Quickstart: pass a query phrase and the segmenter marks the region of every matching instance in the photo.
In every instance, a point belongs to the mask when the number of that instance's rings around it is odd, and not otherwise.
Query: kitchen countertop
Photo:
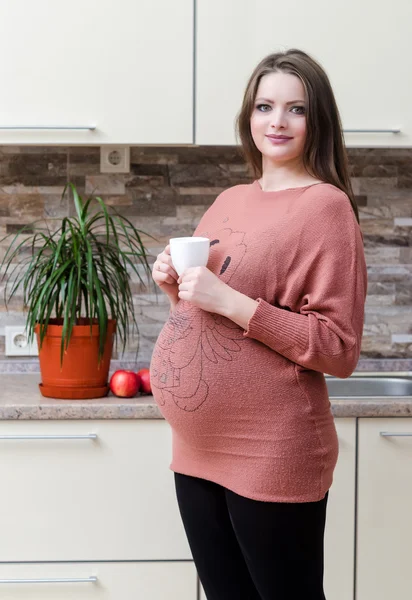
[[[43,398],[37,386],[40,380],[39,374],[2,374],[1,378],[0,401],[0,420],[50,420],[65,419],[69,420],[84,419],[159,419],[163,418],[151,395],[144,395],[134,398],[118,398],[110,394],[106,397],[92,400],[79,400],[75,401]],[[412,395],[403,397],[367,398],[331,399],[332,412],[335,417],[403,417],[412,416]]]

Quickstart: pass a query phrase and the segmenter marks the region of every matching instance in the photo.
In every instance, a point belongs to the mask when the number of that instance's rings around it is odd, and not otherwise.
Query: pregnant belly
[[[276,430],[280,422],[297,431],[307,427],[308,419],[312,422],[316,415],[332,420],[325,383],[321,374],[313,372],[306,376],[316,380],[308,382],[308,387],[313,388],[313,397],[306,397],[297,381],[294,363],[257,341],[243,336],[243,329],[227,319],[201,310],[181,301],[162,329],[153,352],[150,368],[153,396],[164,417],[178,434],[188,442],[193,441],[206,447],[217,446],[220,436],[232,436],[241,439],[250,438],[250,431],[257,430],[271,439],[277,436]]]
[[[241,328],[231,321],[221,316],[206,312],[181,300],[161,331],[153,351],[150,367],[151,384],[154,398],[165,417],[169,420],[177,410],[186,414],[198,411],[211,396],[211,384],[224,377],[228,365],[239,360],[243,346],[246,341]]]

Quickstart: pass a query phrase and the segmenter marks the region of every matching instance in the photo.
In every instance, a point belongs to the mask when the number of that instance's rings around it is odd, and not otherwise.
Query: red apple
[[[150,378],[150,370],[147,368],[143,368],[137,372],[137,376],[140,377],[141,382],[140,386],[140,390],[144,393],[147,394],[151,394],[152,392]]]
[[[109,383],[111,391],[118,397],[134,397],[139,390],[140,384],[140,379],[136,373],[132,371],[128,370],[117,370],[112,375]]]

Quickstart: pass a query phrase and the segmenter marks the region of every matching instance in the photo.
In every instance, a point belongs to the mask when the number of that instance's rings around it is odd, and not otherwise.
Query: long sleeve
[[[279,259],[285,262],[285,281],[273,305],[258,297],[258,306],[249,321],[243,336],[256,339],[287,358],[303,367],[342,378],[349,377],[354,370],[359,358],[364,319],[364,308],[367,286],[367,275],[361,231],[346,196],[342,194],[336,197],[312,203],[290,244]]]

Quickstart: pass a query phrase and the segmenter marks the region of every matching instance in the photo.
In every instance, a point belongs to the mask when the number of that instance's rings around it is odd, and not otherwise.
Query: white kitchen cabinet
[[[335,470],[333,484],[329,493],[325,534],[325,572],[324,579],[325,595],[328,600],[352,600],[354,584],[354,541],[355,485],[356,443],[356,418],[340,418],[335,420],[339,441],[339,458]],[[201,593],[201,600],[207,600],[202,588]]]
[[[240,107],[247,81],[257,63],[269,53],[296,47],[309,53],[323,65],[329,75],[341,114],[344,129],[381,130],[401,129],[401,133],[346,133],[347,146],[359,147],[412,146],[412,114],[410,110],[410,101],[412,94],[412,79],[405,70],[403,57],[409,57],[412,51],[411,25],[412,19],[412,3],[407,0],[395,0],[376,9],[374,0],[349,0],[343,3],[334,3],[332,11],[329,0],[298,0],[292,3],[280,3],[268,0],[198,0],[196,66],[196,133],[195,140],[197,144],[235,144],[234,119]]]
[[[0,496],[0,562],[49,561],[150,560],[177,560],[192,559],[179,513],[174,488],[173,474],[169,468],[171,453],[171,437],[169,425],[163,420],[74,420],[70,421],[0,421],[0,478],[2,492]],[[52,436],[44,440],[30,436]],[[97,434],[97,439],[86,438],[90,434]]]
[[[354,576],[355,520],[355,483],[356,461],[356,418],[336,418],[335,422],[339,443],[339,456],[334,475],[334,480],[329,492],[325,533],[324,585],[326,598],[333,600],[353,600]]]
[[[64,0],[29,2],[25,0],[0,0],[0,50],[2,58],[0,69],[2,88],[0,99],[0,144],[184,144],[193,142],[193,0],[138,0],[73,0],[69,3]],[[82,126],[87,129],[63,129]],[[37,128],[19,130],[15,127]],[[59,127],[54,130],[39,128]]]
[[[175,563],[80,563],[6,564],[0,565],[0,597],[5,600],[86,600],[197,600],[197,576],[193,563],[177,562]],[[41,583],[38,579],[47,580]]]
[[[398,600],[410,600],[412,587],[411,556],[412,524],[411,514],[412,498],[412,418],[361,418],[359,422],[359,446],[358,523],[357,548],[357,600],[387,600],[392,598]]]

